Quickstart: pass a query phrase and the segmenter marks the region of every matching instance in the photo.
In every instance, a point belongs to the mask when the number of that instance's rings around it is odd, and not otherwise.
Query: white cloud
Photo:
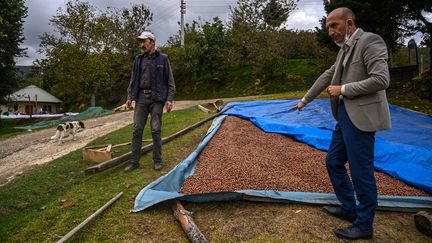
[[[27,57],[21,57],[16,59],[16,65],[29,66],[33,65],[33,61],[37,60],[35,59],[40,59],[45,57],[45,56],[37,52],[39,48],[38,46],[24,45],[19,46],[22,48],[26,48]]]
[[[304,10],[296,10],[292,12],[287,21],[286,26],[287,28],[296,29],[306,30],[309,29],[313,29],[320,26],[319,20],[324,16],[323,12],[321,16],[318,11],[307,11],[307,9]]]

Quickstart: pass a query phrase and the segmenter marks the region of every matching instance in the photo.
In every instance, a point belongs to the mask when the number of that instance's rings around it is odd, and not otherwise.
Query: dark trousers
[[[337,198],[342,203],[341,208],[347,212],[354,212],[358,215],[354,224],[362,230],[373,230],[373,222],[377,205],[377,192],[374,171],[374,154],[375,132],[363,132],[356,128],[350,120],[343,103],[338,108],[338,122],[332,136],[331,144],[326,159],[327,170]],[[352,184],[349,178],[345,165],[348,160],[351,174]],[[359,203],[357,206],[354,191]]]
[[[145,94],[141,91],[135,105],[134,116],[133,136],[132,141],[132,153],[131,164],[138,164],[141,154],[143,132],[149,113],[151,117],[151,131],[153,143],[153,162],[162,162],[162,151],[161,134],[162,118],[164,103],[162,102],[153,102],[151,99],[151,94]]]

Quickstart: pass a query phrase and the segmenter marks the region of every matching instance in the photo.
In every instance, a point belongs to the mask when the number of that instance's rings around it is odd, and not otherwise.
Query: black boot
[[[126,172],[130,172],[138,168],[139,168],[139,163],[130,163],[129,165],[125,167],[124,171]]]
[[[337,229],[333,232],[335,233],[337,237],[347,239],[353,240],[362,239],[372,239],[373,237],[373,230],[370,230],[364,231],[359,228],[358,227],[353,225],[354,226],[352,226],[345,228]]]
[[[154,169],[157,170],[161,170],[163,166],[162,162],[154,162]]]

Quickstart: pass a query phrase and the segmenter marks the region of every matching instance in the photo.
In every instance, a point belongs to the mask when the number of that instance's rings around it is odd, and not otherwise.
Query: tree
[[[0,28],[3,24],[3,19],[0,15]],[[0,31],[0,37],[6,37],[2,31]]]
[[[0,93],[0,104],[4,104],[7,103],[7,98],[14,90],[18,85],[19,80],[16,71],[14,58],[23,55],[25,50],[19,47],[24,40],[23,31],[23,25],[24,19],[27,15],[27,7],[25,7],[23,0],[0,1],[0,86],[1,84]]]
[[[230,45],[227,41],[227,35],[225,26],[219,18],[215,17],[211,22],[207,21],[200,23],[196,21],[186,25],[185,32],[185,43],[184,47],[180,48],[180,38],[178,34],[169,38],[167,47],[163,49],[169,55],[176,80],[178,91],[186,93],[190,93],[190,83],[191,79],[201,79],[208,80],[217,84],[221,84],[225,81],[226,71],[228,67],[227,53],[230,49]]]
[[[237,6],[231,9],[231,14],[230,18],[228,35],[232,46],[231,57],[231,61],[235,62],[238,61],[243,65],[253,64],[259,70],[271,76],[275,67],[272,67],[281,61],[280,56],[276,47],[278,42],[277,37],[288,17],[290,12],[296,7],[298,0],[267,0],[263,1],[255,0],[237,0]]]
[[[356,26],[368,31],[378,34],[382,37],[391,51],[393,51],[401,45],[404,38],[413,34],[413,31],[409,29],[410,23],[410,18],[406,10],[406,6],[402,1],[396,0],[385,0],[381,1],[369,0],[333,0],[331,1],[323,0],[326,13],[328,14],[335,9],[339,7],[348,7],[356,14]],[[326,17],[321,18],[321,28],[317,30],[318,41],[323,44],[335,50],[337,49],[337,47],[328,35],[326,27],[325,28]]]
[[[430,48],[430,65],[429,70],[432,70],[432,20],[427,18],[426,15],[432,15],[432,4],[431,0],[385,0],[381,1],[367,0],[336,0],[328,1],[324,0],[324,6],[327,14],[336,8],[341,7],[348,7],[353,10],[357,18],[356,25],[367,31],[373,32],[379,34],[385,41],[390,51],[390,54],[394,53],[398,47],[402,46],[407,38],[419,32],[423,34],[423,44]],[[317,29],[318,40],[325,45],[330,46],[334,49],[337,49],[328,35],[325,26],[326,17],[321,20],[321,29]],[[430,96],[429,98],[432,99],[432,78],[430,78],[429,84]]]
[[[423,35],[423,43],[429,48],[430,54],[430,65],[429,69],[432,73],[432,17],[428,18],[427,19],[426,15],[432,16],[432,2],[429,0],[404,0],[403,2],[406,4],[407,10],[411,19],[416,21],[416,22],[413,28],[416,31],[420,31]]]
[[[130,9],[108,9],[104,12],[96,9],[88,3],[77,1],[68,1],[65,10],[59,9],[56,15],[50,21],[58,35],[44,33],[41,38],[41,47],[47,58],[39,60],[43,73],[43,87],[57,95],[65,101],[67,107],[76,107],[89,105],[94,106],[97,99],[99,105],[112,106],[120,101],[129,81],[131,64],[137,51],[137,45],[136,36],[149,25],[152,15],[149,9],[143,5],[135,5]]]
[[[202,40],[200,44],[200,48],[202,48],[203,52],[200,62],[204,72],[212,73],[216,81],[220,82],[224,79],[222,77],[226,69],[227,65],[225,65],[225,53],[228,49],[226,41],[226,31],[222,22],[218,17],[214,17],[213,22],[206,22],[202,27]]]
[[[283,24],[287,19],[290,11],[293,9],[288,9],[293,5],[291,5],[285,6],[278,1],[276,0],[270,0],[270,1],[263,9],[262,13],[264,20],[265,23],[271,28],[277,28]],[[291,2],[291,4],[294,4],[294,2]]]
[[[231,14],[230,19],[232,28],[237,28],[237,25],[242,25],[246,26],[250,29],[259,30],[271,29],[275,29],[279,28],[282,24],[286,22],[290,12],[296,8],[298,0],[237,0],[237,6],[231,9]]]
[[[432,101],[432,76],[430,73],[432,73],[432,2],[429,0],[415,0],[417,1],[409,0],[404,0],[405,3],[412,19],[416,21],[415,27],[413,29],[417,30],[421,32],[423,36],[423,42],[429,49],[429,76],[425,77],[424,81],[426,84],[428,91],[428,98]],[[429,15],[429,18],[425,17]]]

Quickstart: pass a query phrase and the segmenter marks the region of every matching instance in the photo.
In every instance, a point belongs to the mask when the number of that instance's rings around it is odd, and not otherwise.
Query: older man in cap
[[[175,94],[175,84],[169,60],[167,55],[156,50],[155,43],[155,36],[150,32],[144,31],[137,37],[140,42],[140,46],[144,53],[136,56],[132,71],[131,80],[128,89],[128,99],[126,103],[126,107],[131,107],[133,101],[135,101],[134,120],[132,144],[132,156],[129,165],[125,168],[125,172],[129,172],[139,167],[139,161],[141,154],[141,150],[143,132],[149,113],[151,117],[151,129],[153,144],[153,153],[154,169],[159,170],[163,167],[162,160],[162,148],[161,135],[162,117],[164,106],[167,112],[170,112],[173,106],[173,101]]]

